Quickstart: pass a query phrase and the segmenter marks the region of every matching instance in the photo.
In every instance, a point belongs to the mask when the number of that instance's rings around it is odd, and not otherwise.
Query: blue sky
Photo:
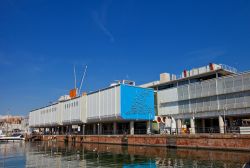
[[[77,67],[78,82],[83,71],[83,66],[88,65],[87,75],[83,85],[83,90],[91,91],[108,86],[113,81],[117,79],[126,79],[135,80],[137,84],[158,80],[160,72],[168,72],[178,74],[184,69],[202,66],[212,62],[227,64],[236,68],[241,71],[250,70],[250,1],[246,0],[235,1],[231,0],[220,1],[216,0],[204,1],[188,1],[184,0],[170,1],[160,0],[156,1],[128,0],[124,1],[96,0],[63,1],[39,0],[34,1],[2,0],[0,4],[0,115],[6,114],[9,108],[12,115],[26,115],[31,109],[46,105],[51,101],[57,100],[61,95],[65,94],[74,87],[73,64]]]

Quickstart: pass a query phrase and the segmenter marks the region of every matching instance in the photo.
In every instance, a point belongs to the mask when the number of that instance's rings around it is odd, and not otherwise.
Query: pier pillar
[[[66,126],[65,129],[65,134],[68,134],[68,126]]]
[[[130,135],[134,135],[134,121],[130,121]]]
[[[98,123],[97,126],[97,133],[99,136],[100,132],[100,123]]]
[[[181,126],[182,124],[181,119],[178,119],[177,122],[177,133],[180,134],[181,134]]]
[[[147,121],[147,134],[151,134],[152,128],[152,121]]]
[[[117,122],[113,122],[113,134],[117,134]]]
[[[66,134],[67,132],[66,131],[67,129],[64,125],[62,128],[62,134]]]
[[[72,134],[72,125],[70,125],[69,128],[69,134]]]
[[[93,134],[96,135],[96,124],[93,124]]]
[[[214,119],[212,119],[214,118],[210,119],[210,127],[213,128],[214,126],[214,121],[213,123]]]
[[[219,125],[220,133],[224,134],[225,132],[224,128],[224,124],[223,117],[221,116],[219,116]]]
[[[85,135],[85,124],[83,124],[82,127],[82,134]]]
[[[190,132],[191,134],[195,134],[195,119],[191,118],[190,120],[190,124],[191,128],[190,126]]]
[[[101,135],[102,133],[102,128],[103,124],[102,123],[98,123],[98,135]]]
[[[206,132],[205,119],[203,119],[205,118],[201,119],[202,125],[202,133],[205,133]]]
[[[233,125],[233,117],[229,117],[229,123],[230,124],[226,125],[232,127]]]
[[[59,127],[59,135],[64,134],[65,134],[64,131],[64,127]]]
[[[59,135],[59,127],[54,128],[56,129],[56,135]]]

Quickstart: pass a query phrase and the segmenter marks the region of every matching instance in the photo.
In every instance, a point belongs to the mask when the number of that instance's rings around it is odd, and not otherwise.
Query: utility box
[[[168,73],[161,73],[160,76],[160,83],[162,83],[170,81],[170,74]]]

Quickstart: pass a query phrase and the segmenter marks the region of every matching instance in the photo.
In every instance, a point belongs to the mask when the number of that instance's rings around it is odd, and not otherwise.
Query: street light
[[[98,124],[98,136],[100,132],[100,127],[99,126],[100,124],[98,122],[97,126]]]

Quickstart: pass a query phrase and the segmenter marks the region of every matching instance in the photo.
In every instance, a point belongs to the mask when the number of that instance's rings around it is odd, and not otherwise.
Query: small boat
[[[21,134],[14,134],[11,136],[0,135],[0,141],[4,141],[15,140],[25,140],[24,136]]]
[[[7,136],[3,134],[0,134],[0,138],[5,137]]]

